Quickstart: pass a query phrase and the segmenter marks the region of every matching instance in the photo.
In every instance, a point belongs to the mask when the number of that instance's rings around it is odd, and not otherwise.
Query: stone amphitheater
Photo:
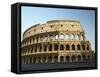
[[[85,32],[82,27],[80,23],[80,21],[72,20],[50,20],[52,21],[48,21],[44,24],[37,24],[32,26],[26,30],[23,34],[23,38],[21,44],[21,60],[22,64],[26,64],[39,63],[61,63],[66,62],[64,63],[73,62],[82,62],[94,60],[95,56],[95,55],[94,51],[91,49],[91,45],[89,41],[89,40],[86,39]]]

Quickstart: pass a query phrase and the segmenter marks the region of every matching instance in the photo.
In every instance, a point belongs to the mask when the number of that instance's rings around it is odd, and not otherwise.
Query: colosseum
[[[26,64],[39,63],[58,63],[79,62],[83,62],[90,61],[94,60],[95,56],[95,51],[92,50],[90,42],[86,39],[85,32],[82,27],[80,23],[80,21],[72,20],[50,20],[52,21],[48,21],[44,24],[37,24],[32,26],[26,30],[23,34],[23,38],[21,44],[21,60],[22,64]]]

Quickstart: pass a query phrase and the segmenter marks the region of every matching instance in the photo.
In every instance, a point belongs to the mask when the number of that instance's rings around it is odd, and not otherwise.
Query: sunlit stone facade
[[[23,35],[23,38],[21,48],[21,60],[22,64],[26,64],[39,63],[51,63],[66,62],[79,62],[90,61],[94,59],[95,58],[93,50],[91,48],[90,42],[86,39],[84,30],[83,29],[79,21],[69,20],[51,20],[44,24],[38,24],[34,25],[26,30]]]

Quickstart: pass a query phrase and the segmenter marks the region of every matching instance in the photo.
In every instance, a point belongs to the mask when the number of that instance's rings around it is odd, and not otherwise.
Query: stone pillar
[[[83,61],[83,57],[81,55],[81,61]]]
[[[54,42],[52,45],[52,51],[54,51]]]
[[[41,44],[41,52],[43,52],[43,44]]]
[[[54,42],[55,39],[55,35],[52,35],[53,39]]]
[[[78,57],[76,55],[76,62],[78,62]]]
[[[34,37],[34,43],[36,43],[36,37]]]
[[[66,62],[66,56],[64,56],[64,62]]]
[[[45,45],[47,46],[46,51],[47,53],[49,49],[48,50],[49,46],[50,45]]]
[[[51,54],[52,60],[51,64],[52,63],[54,63],[54,58]]]
[[[60,62],[60,56],[58,56],[58,62]]]
[[[38,57],[36,57],[36,63],[38,63]]]
[[[58,41],[60,41],[60,34],[58,34]]]
[[[66,44],[64,44],[64,51],[66,51]]]
[[[60,51],[60,44],[58,44],[58,51]]]
[[[70,56],[70,62],[72,62],[72,56]]]
[[[37,44],[37,52],[39,52],[39,46]]]
[[[69,44],[70,48],[69,52],[70,51],[72,50],[72,44]]]
[[[41,55],[41,63],[43,63],[43,57]]]
[[[45,61],[47,64],[48,60],[48,56],[46,56],[46,61]]]
[[[50,41],[49,35],[47,35],[47,41]]]

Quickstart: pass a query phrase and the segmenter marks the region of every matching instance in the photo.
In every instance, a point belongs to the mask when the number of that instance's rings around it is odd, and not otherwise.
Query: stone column
[[[54,56],[52,56],[52,63],[54,63]]]
[[[41,44],[41,52],[43,52],[43,44]]]
[[[46,61],[45,61],[47,64],[48,60],[48,56],[46,56]]]
[[[81,61],[83,61],[83,57],[81,55]]]
[[[58,62],[60,62],[60,56],[58,56]]]
[[[76,55],[76,62],[78,62],[78,57]]]
[[[45,45],[47,46],[46,51],[47,53],[48,51],[48,49],[49,45]]]
[[[72,56],[70,56],[70,62],[72,62]]]
[[[36,57],[36,63],[38,63],[38,57]]]
[[[66,56],[64,54],[64,62],[66,62]]]
[[[54,51],[54,42],[52,45],[52,51]]]

